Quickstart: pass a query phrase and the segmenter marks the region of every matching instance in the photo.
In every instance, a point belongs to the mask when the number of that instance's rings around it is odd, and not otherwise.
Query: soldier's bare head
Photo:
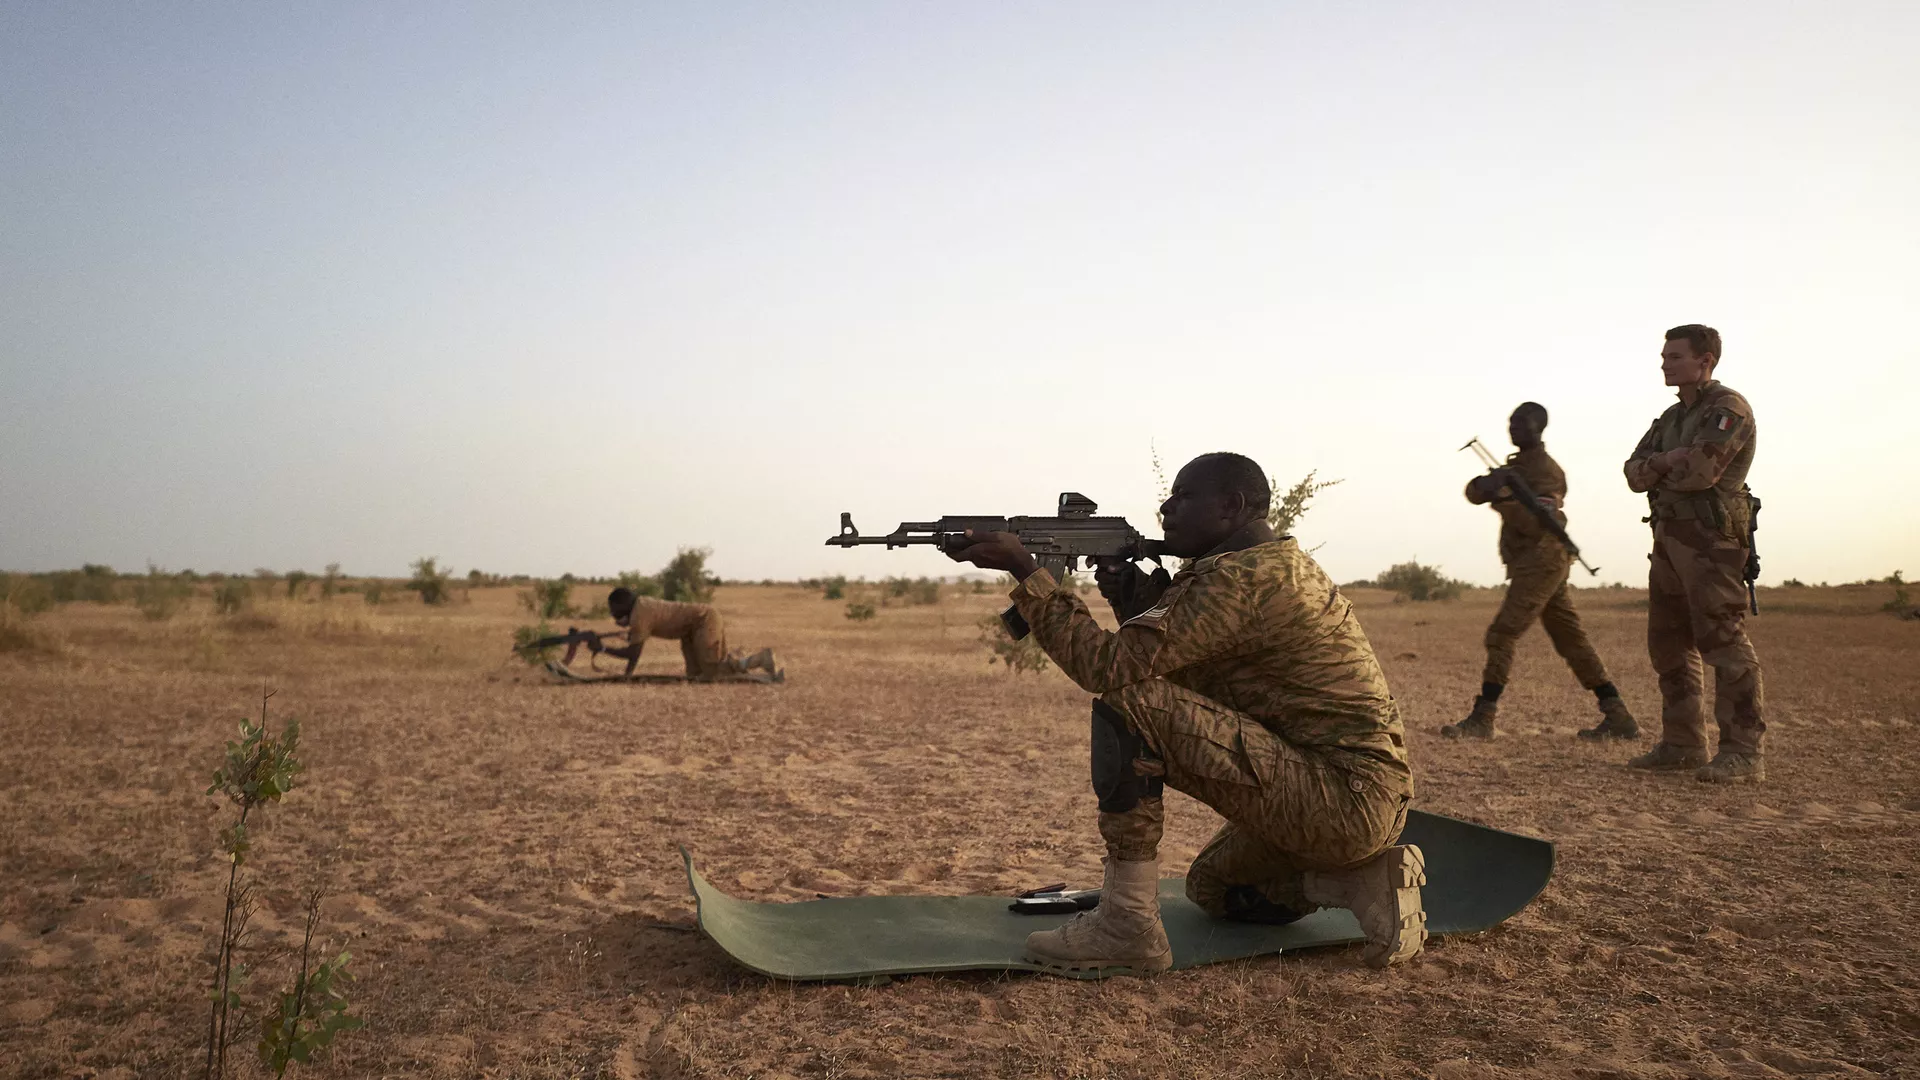
[[[623,624],[634,609],[636,601],[636,594],[625,586],[616,588],[609,593],[608,600],[609,611],[617,623]]]
[[[1667,386],[1695,387],[1709,379],[1721,355],[1721,337],[1714,328],[1700,324],[1687,324],[1667,330],[1661,354],[1663,372]]]
[[[1160,509],[1167,553],[1180,558],[1195,558],[1207,553],[1251,522],[1266,518],[1271,499],[1271,487],[1263,470],[1251,459],[1236,453],[1218,452],[1197,456],[1180,470]]]
[[[1545,407],[1536,402],[1528,401],[1517,407],[1510,416],[1509,431],[1511,441],[1517,448],[1525,450],[1539,445],[1548,422],[1548,414]]]

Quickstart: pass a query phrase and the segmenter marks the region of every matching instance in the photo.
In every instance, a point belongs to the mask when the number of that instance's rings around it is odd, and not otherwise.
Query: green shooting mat
[[[1014,914],[1006,896],[877,896],[833,898],[793,903],[762,903],[730,897],[700,875],[683,847],[689,883],[697,902],[699,927],[739,964],[762,974],[789,980],[844,980],[886,975],[975,970],[1047,971],[1023,958],[1024,940],[1031,931],[1053,928],[1071,916]],[[1432,935],[1488,930],[1520,911],[1544,889],[1554,866],[1554,846],[1549,842],[1414,810],[1401,841],[1423,848],[1429,880],[1422,894]],[[1300,949],[1360,942],[1364,938],[1349,912],[1329,908],[1282,927],[1231,922],[1208,917],[1184,897],[1184,877],[1161,880],[1162,915],[1177,969]]]
[[[556,662],[548,662],[544,668],[559,680],[570,683],[685,684],[770,684],[785,683],[784,671],[771,675],[763,671],[695,678],[680,674],[650,673],[581,675]]]

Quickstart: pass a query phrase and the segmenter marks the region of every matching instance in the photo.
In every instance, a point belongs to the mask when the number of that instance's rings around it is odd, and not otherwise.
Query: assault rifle
[[[1744,569],[1743,578],[1748,591],[1751,614],[1759,614],[1755,586],[1761,570],[1755,537],[1758,527],[1758,516],[1762,505],[1760,499],[1748,492],[1747,495],[1750,506],[1748,541],[1749,553]]]
[[[1532,513],[1549,534],[1555,537],[1590,575],[1597,575],[1599,569],[1588,564],[1581,555],[1580,550],[1555,515],[1553,509],[1543,503],[1519,474],[1507,468],[1475,437],[1458,449],[1463,450],[1472,448],[1492,472],[1505,471],[1505,485],[1511,489],[1521,504]]]
[[[1164,550],[1162,541],[1146,539],[1121,516],[1094,516],[1098,505],[1080,493],[1068,492],[1059,495],[1057,516],[990,517],[986,516],[946,516],[931,522],[906,522],[884,536],[863,536],[853,524],[850,513],[841,513],[840,533],[825,540],[828,546],[852,547],[883,544],[888,548],[926,545],[948,552],[967,545],[966,532],[1011,532],[1050,574],[1060,581],[1085,558],[1091,564],[1147,559],[1159,563]],[[1009,607],[1000,617],[1014,640],[1024,639],[1031,629],[1015,607]]]
[[[602,636],[624,636],[624,632],[601,632],[570,627],[566,633],[544,637],[516,645],[514,649],[515,653],[533,653],[546,649],[565,645],[567,650],[561,662],[563,666],[570,665],[581,645],[587,643],[591,652],[598,654]]]

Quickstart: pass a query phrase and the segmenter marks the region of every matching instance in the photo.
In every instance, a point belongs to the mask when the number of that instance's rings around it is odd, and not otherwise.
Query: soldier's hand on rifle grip
[[[1136,564],[1123,560],[1101,560],[1095,566],[1095,580],[1101,594],[1109,603],[1117,618],[1122,622],[1152,607],[1170,584],[1171,578],[1162,569],[1151,576]]]
[[[604,646],[598,634],[594,634],[586,637],[586,643],[590,652],[597,655],[604,650]]]

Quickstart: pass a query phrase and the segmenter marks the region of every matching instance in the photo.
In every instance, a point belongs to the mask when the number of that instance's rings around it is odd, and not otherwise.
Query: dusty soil
[[[0,1076],[175,1077],[194,1073],[205,1031],[205,983],[225,869],[215,839],[228,811],[203,793],[223,743],[271,686],[274,712],[305,723],[305,780],[256,830],[261,899],[251,1001],[282,980],[303,889],[326,886],[324,934],[353,953],[356,1011],[368,1021],[309,1075],[463,1077],[1251,1076],[1626,1077],[1920,1076],[1920,705],[1920,624],[1878,613],[1882,590],[1779,590],[1751,628],[1767,672],[1773,732],[1765,786],[1724,788],[1623,769],[1629,746],[1587,747],[1571,737],[1594,711],[1537,632],[1527,639],[1493,744],[1455,745],[1432,730],[1462,713],[1477,683],[1480,637],[1496,597],[1417,605],[1363,594],[1362,615],[1409,716],[1421,807],[1556,841],[1558,875],[1534,906],[1493,932],[1438,941],[1409,966],[1374,973],[1351,947],[1094,985],[1035,976],[920,977],[866,987],[781,984],[739,969],[696,931],[675,845],[689,844],[716,885],[766,901],[864,893],[1007,892],[1049,881],[1095,882],[1100,855],[1085,778],[1086,697],[1055,671],[1015,677],[987,664],[975,622],[1001,602],[955,589],[937,607],[888,607],[868,623],[798,587],[728,587],[718,597],[737,645],[775,645],[790,675],[786,686],[558,686],[503,658],[511,627],[525,620],[507,589],[446,608],[285,603],[223,620],[202,609],[152,624],[129,608],[70,605],[34,621],[35,648],[0,652]],[[1634,710],[1653,720],[1658,696],[1641,647],[1642,593],[1581,591],[1584,615]],[[1216,824],[1210,810],[1173,795],[1165,867],[1176,873]],[[645,669],[671,671],[678,658],[661,648]]]

